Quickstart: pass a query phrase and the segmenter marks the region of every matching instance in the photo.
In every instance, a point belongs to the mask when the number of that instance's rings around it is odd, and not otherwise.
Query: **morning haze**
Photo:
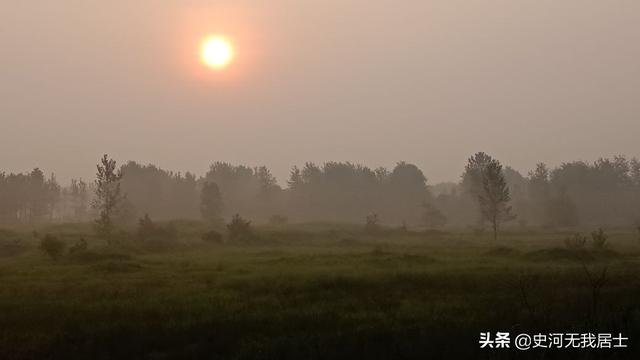
[[[636,0],[248,0],[220,1],[170,0],[0,0],[0,359],[24,360],[129,359],[640,359],[640,259],[640,2]]]
[[[293,165],[334,160],[389,167],[402,160],[418,165],[432,183],[460,179],[461,166],[474,151],[483,150],[525,174],[540,160],[554,166],[568,160],[593,160],[618,154],[638,155],[640,64],[637,36],[640,26],[640,4],[636,1],[400,1],[341,1],[307,2],[293,1],[162,1],[149,5],[128,1],[42,1],[34,2],[3,1],[0,17],[1,68],[0,97],[2,112],[0,139],[0,162],[4,171],[23,172],[38,166],[66,181],[74,177],[93,178],[95,160],[106,152],[122,162],[130,159],[180,171],[193,171],[202,176],[215,159],[240,164],[268,166],[283,185]],[[197,60],[197,43],[210,32],[227,34],[236,40],[237,60],[225,75],[207,74]]]

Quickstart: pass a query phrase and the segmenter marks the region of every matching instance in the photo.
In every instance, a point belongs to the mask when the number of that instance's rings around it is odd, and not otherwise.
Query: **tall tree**
[[[483,190],[483,174],[486,168],[495,159],[483,152],[479,152],[467,160],[469,161],[465,167],[465,171],[462,177],[462,184],[465,190],[474,196],[478,196]]]
[[[27,200],[28,206],[27,210],[29,222],[34,223],[41,221],[44,218],[48,211],[47,206],[47,186],[45,176],[42,170],[35,167],[27,177],[28,183],[27,181],[28,186],[26,189]]]
[[[84,220],[87,212],[87,205],[89,196],[88,189],[88,184],[81,179],[72,179],[70,187],[69,192],[73,214],[75,220]]]
[[[95,183],[95,198],[92,204],[93,208],[99,211],[99,217],[95,221],[96,231],[98,235],[104,238],[111,244],[111,237],[114,227],[114,223],[113,218],[117,210],[119,205],[123,199],[121,192],[120,182],[122,178],[122,171],[116,171],[116,161],[107,157],[109,156],[105,154],[97,166],[97,171]]]
[[[535,170],[529,172],[527,190],[530,201],[530,212],[536,224],[550,224],[552,220],[549,215],[548,211],[549,203],[551,199],[552,191],[550,181],[550,171],[545,163],[538,163]]]
[[[61,196],[62,189],[57,180],[54,174],[52,173],[49,179],[45,183],[45,199],[47,212],[49,217],[49,221],[53,221],[56,206],[60,200]]]
[[[222,197],[219,188],[216,183],[212,182],[205,182],[202,189],[201,196],[201,200],[200,209],[203,219],[214,221],[220,218],[222,211]]]
[[[478,196],[479,203],[482,216],[485,220],[489,221],[492,226],[494,236],[494,240],[497,239],[499,230],[501,223],[514,219],[515,217],[512,213],[512,207],[508,205],[511,199],[509,188],[504,176],[502,166],[496,159],[489,162],[481,173],[482,181],[482,189]]]
[[[470,221],[473,216],[477,218],[478,225],[483,229],[485,225],[485,219],[482,215],[482,211],[477,207],[479,206],[478,199],[483,191],[483,175],[488,164],[492,162],[494,158],[483,152],[478,152],[468,159],[468,162],[463,173],[461,185],[464,191],[462,194],[464,198],[468,203],[466,207],[470,210],[467,215]],[[476,208],[474,210],[473,208],[475,204]]]

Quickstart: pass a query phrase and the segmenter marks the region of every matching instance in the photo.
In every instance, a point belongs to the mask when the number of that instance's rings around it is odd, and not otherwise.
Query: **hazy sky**
[[[419,165],[431,182],[458,179],[468,156],[482,150],[525,173],[541,160],[555,166],[562,160],[589,159],[617,154],[640,155],[640,0],[561,0],[323,0],[203,1],[59,0],[20,1],[0,0],[0,170],[25,172],[36,165],[66,181],[71,177],[93,177],[95,161],[105,152],[122,161],[152,162],[164,168],[202,174],[215,159],[251,165],[267,164],[283,184],[292,165],[333,160],[359,162],[373,167],[392,166],[401,159]],[[222,33],[233,39],[238,59],[226,72],[213,73],[199,65],[198,44],[210,33]]]

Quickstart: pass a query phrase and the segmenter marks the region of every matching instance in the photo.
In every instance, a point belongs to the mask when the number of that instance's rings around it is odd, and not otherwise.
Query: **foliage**
[[[152,221],[148,214],[145,214],[145,216],[139,220],[138,224],[137,235],[138,240],[149,245],[156,245],[160,246],[169,245],[177,240],[178,235],[175,227],[170,224],[163,226],[158,225]]]
[[[564,227],[574,227],[579,224],[578,211],[574,201],[572,199],[565,191],[560,191],[558,195],[548,200],[547,205],[547,213],[549,218],[549,222],[554,225]]]
[[[470,158],[469,158],[462,177],[462,184],[465,190],[466,191],[477,197],[482,193],[483,189],[484,176],[483,174],[487,166],[494,161],[492,157],[483,152],[479,152]]]
[[[95,183],[95,198],[93,202],[92,207],[99,212],[99,218],[95,220],[96,231],[99,236],[107,240],[110,245],[112,241],[111,236],[115,227],[113,218],[123,197],[121,193],[121,188],[120,181],[122,178],[122,171],[116,171],[116,164],[115,160],[111,159],[105,153],[97,167],[97,171]]]
[[[200,211],[203,219],[207,220],[212,221],[219,219],[222,213],[222,205],[223,207],[222,196],[219,189],[216,183],[212,182],[205,182],[202,188],[200,202]]]
[[[64,241],[60,240],[54,236],[47,233],[40,241],[40,250],[42,251],[53,260],[57,260],[63,255],[66,245]]]
[[[446,225],[447,221],[447,217],[435,206],[430,202],[425,201],[423,204],[423,222],[427,229],[441,229]]]
[[[110,233],[116,225],[128,225],[147,212],[156,221],[202,218],[202,209],[206,218],[240,213],[261,223],[268,222],[271,215],[280,213],[294,222],[325,221],[360,223],[367,214],[374,211],[391,226],[399,226],[403,220],[410,228],[425,225],[423,203],[428,202],[447,219],[447,226],[463,228],[473,224],[484,226],[491,222],[481,215],[479,198],[484,192],[485,169],[495,159],[484,153],[477,153],[469,159],[460,183],[428,184],[425,174],[413,164],[399,162],[392,168],[371,168],[357,164],[340,162],[310,163],[292,169],[286,189],[280,188],[270,170],[264,166],[252,167],[217,162],[212,164],[206,175],[198,180],[194,174],[173,172],[150,165],[142,165],[132,161],[113,171],[114,176],[120,174],[120,200],[108,217],[99,207],[94,209],[98,218],[96,229],[100,233]],[[509,191],[511,212],[530,227],[553,227],[572,228],[580,225],[599,225],[626,226],[637,219],[640,196],[640,161],[618,156],[608,159],[599,159],[594,162],[570,161],[552,169],[541,163],[525,177],[505,164],[502,174]],[[94,216],[87,207],[100,201],[100,197],[93,198],[92,193],[100,191],[96,184],[74,179],[65,188],[58,184],[54,175],[48,176],[38,168],[23,174],[7,174],[0,171],[0,225],[16,225],[82,221]],[[200,206],[206,182],[217,184],[221,201],[205,202],[210,208]]]
[[[264,166],[252,168],[245,166],[236,166],[228,163],[220,162],[216,162],[211,165],[209,170],[202,180],[204,182],[215,183],[218,187],[223,197],[224,203],[223,214],[243,213],[254,218],[260,218],[266,220],[269,215],[275,212],[279,212],[278,205],[281,200],[282,190],[277,184],[275,177],[271,174],[270,170]]]
[[[127,199],[135,210],[130,218],[134,219],[146,213],[157,220],[171,220],[181,218],[199,218],[199,199],[198,182],[195,175],[189,172],[183,173],[164,170],[154,165],[143,165],[133,161],[129,161],[121,167],[122,178],[121,183],[123,193],[127,194]]]
[[[233,242],[238,241],[248,241],[253,239],[254,235],[251,226],[251,221],[244,220],[239,214],[235,214],[227,225],[229,240]]]
[[[605,231],[601,228],[596,231],[592,232],[591,236],[592,238],[592,245],[595,250],[602,250],[606,248],[607,247],[608,235],[604,232]]]
[[[565,246],[570,250],[580,251],[584,250],[587,242],[587,238],[579,233],[577,233],[565,239]]]
[[[84,220],[87,215],[87,207],[89,199],[89,189],[88,184],[81,179],[72,179],[70,186],[67,192],[72,209],[73,213],[73,218],[76,220]]]
[[[378,214],[374,213],[367,215],[365,223],[365,232],[369,233],[370,234],[375,234],[379,233],[381,229],[380,220]]]
[[[42,170],[36,168],[27,174],[6,174],[0,171],[0,224],[7,224],[24,223],[31,224],[40,223],[52,220],[54,214],[55,208],[59,201],[61,193],[61,188],[53,174],[47,179]]]
[[[430,193],[426,185],[427,180],[422,171],[412,164],[400,162],[390,171],[384,168],[372,169],[368,167],[347,162],[328,162],[320,166],[307,162],[302,169],[296,167],[292,170],[288,184],[288,210],[291,218],[306,221],[340,221],[361,222],[366,215],[374,211],[391,224],[400,224],[403,220],[412,225],[421,224],[420,206],[422,202],[431,198]]]
[[[492,226],[494,238],[496,240],[501,223],[512,220],[516,217],[512,213],[512,208],[509,204],[511,199],[510,190],[505,178],[502,165],[496,160],[484,153],[480,152],[469,159],[463,179],[463,183],[467,184],[468,191],[477,198],[482,221],[488,221]]]

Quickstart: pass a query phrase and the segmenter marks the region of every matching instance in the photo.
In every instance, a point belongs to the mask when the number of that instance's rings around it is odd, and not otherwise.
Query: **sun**
[[[210,36],[202,42],[201,49],[201,58],[203,63],[210,68],[217,70],[223,69],[231,63],[234,57],[234,49],[230,42],[225,38],[221,36]]]

